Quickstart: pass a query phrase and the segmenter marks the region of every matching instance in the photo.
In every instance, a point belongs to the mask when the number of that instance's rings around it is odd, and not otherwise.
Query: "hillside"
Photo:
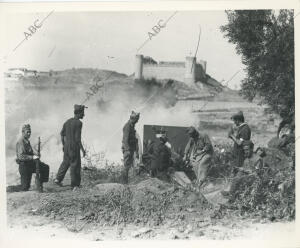
[[[76,68],[60,71],[52,71],[47,75],[41,75],[25,77],[21,77],[18,81],[10,81],[5,84],[7,88],[20,86],[27,88],[35,87],[36,88],[71,88],[86,89],[95,83],[102,84],[103,81],[107,87],[107,92],[114,92],[116,87],[123,90],[129,90],[136,86],[133,75],[129,76],[125,74],[113,71],[89,68]],[[192,88],[183,82],[173,80],[172,87],[176,92],[176,96],[178,100],[186,100],[193,99],[214,101],[215,100],[238,99],[236,100],[241,101],[241,97],[238,96],[238,92],[225,87],[211,76],[207,75],[207,83],[197,82]],[[163,86],[170,80],[160,80],[159,83]],[[109,95],[107,95],[108,99]]]

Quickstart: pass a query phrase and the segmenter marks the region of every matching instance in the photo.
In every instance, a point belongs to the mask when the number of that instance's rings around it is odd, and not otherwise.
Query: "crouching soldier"
[[[207,180],[208,171],[211,165],[213,152],[213,147],[209,138],[208,134],[199,133],[194,127],[190,127],[187,131],[190,138],[186,146],[183,160],[192,164],[197,180],[196,182],[199,187]]]
[[[29,139],[31,135],[31,128],[29,124],[27,124],[22,127],[22,137],[18,141],[16,145],[16,154],[17,158],[16,161],[19,165],[19,171],[21,178],[21,191],[28,191],[30,187],[31,183],[32,173],[36,173],[36,160],[40,158],[36,152],[32,148]],[[39,161],[40,171],[40,184],[41,190],[43,182],[48,182],[49,178],[49,166]]]
[[[252,184],[256,179],[257,172],[258,172],[264,167],[264,163],[263,158],[265,155],[265,153],[263,149],[259,147],[257,148],[256,153],[253,153],[253,149],[254,145],[250,140],[248,141],[243,141],[243,145],[242,143],[245,158],[244,162],[243,167],[238,167],[238,171],[239,170],[237,174],[232,181],[230,186],[229,191],[222,191],[221,193],[223,196],[231,198],[234,197],[236,192],[242,183],[247,182],[248,184]]]
[[[133,165],[134,159],[134,155],[135,153],[138,158],[138,141],[136,137],[136,134],[135,125],[138,121],[140,116],[140,114],[133,111],[132,112],[129,121],[124,125],[123,130],[122,148],[124,164],[124,169],[122,175],[124,183],[127,184],[128,182],[128,177],[129,169],[134,166]]]
[[[167,136],[164,132],[163,134],[159,134],[157,135],[158,139],[156,142],[154,142],[150,152],[151,160],[150,172],[152,177],[157,177],[163,180],[168,180],[168,169],[170,169],[172,164],[171,155],[171,151]]]

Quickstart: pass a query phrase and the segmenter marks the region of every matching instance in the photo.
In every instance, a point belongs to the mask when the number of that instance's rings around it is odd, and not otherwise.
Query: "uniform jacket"
[[[247,123],[242,123],[237,129],[236,134],[236,138],[238,139],[242,138],[244,140],[250,140],[251,138],[251,130]]]
[[[199,135],[196,139],[192,138],[190,138],[186,146],[185,151],[185,156],[186,158],[193,159],[200,156],[201,158],[205,155],[207,154],[212,155],[214,151],[213,152],[213,147],[208,135],[199,133]]]
[[[166,170],[171,164],[171,151],[164,143],[160,141],[155,141],[157,142],[154,142],[149,150],[149,151],[151,158],[151,169],[157,169],[160,171]]]
[[[235,137],[239,140],[243,139],[244,140],[250,140],[251,138],[251,130],[247,123],[242,123],[241,125],[236,128]],[[238,145],[238,144],[234,142],[233,152],[237,159],[237,163],[236,166],[239,167],[243,165],[244,159],[244,153],[242,145]]]
[[[124,151],[136,151],[138,148],[137,140],[136,135],[135,125],[129,120],[124,126],[123,129],[122,149]]]
[[[31,146],[30,141],[26,139],[23,137],[22,137],[17,141],[16,148],[16,152],[17,160],[16,158],[17,163],[22,162],[29,161],[33,160],[33,150]]]
[[[80,157],[80,153],[81,133],[82,127],[82,123],[79,119],[73,118],[69,118],[63,125],[63,127],[60,134],[64,137],[64,152],[68,154],[71,157],[78,156],[78,153]]]

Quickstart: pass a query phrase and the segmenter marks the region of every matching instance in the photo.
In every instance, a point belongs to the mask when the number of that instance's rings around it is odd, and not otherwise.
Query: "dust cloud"
[[[143,125],[152,125],[188,126],[197,124],[196,116],[192,114],[189,106],[179,106],[175,104],[166,106],[165,101],[171,94],[174,99],[173,92],[166,91],[161,95],[161,88],[136,89],[136,87],[107,87],[107,93],[105,97],[99,91],[83,104],[89,107],[85,112],[85,116],[83,120],[82,141],[91,153],[104,152],[106,160],[121,163],[122,155],[121,149],[122,133],[122,128],[127,121],[132,110],[140,112],[140,119],[136,126],[138,135],[143,141]],[[16,183],[18,174],[18,167],[15,161],[15,146],[18,139],[21,135],[21,128],[24,123],[30,123],[32,130],[32,134],[30,141],[34,148],[40,135],[42,145],[41,152],[41,160],[50,165],[50,175],[55,175],[63,157],[62,146],[60,139],[60,132],[64,122],[69,118],[73,117],[73,105],[82,103],[88,90],[88,86],[84,87],[56,88],[24,88],[20,86],[14,88],[6,87],[6,154],[7,184]]]

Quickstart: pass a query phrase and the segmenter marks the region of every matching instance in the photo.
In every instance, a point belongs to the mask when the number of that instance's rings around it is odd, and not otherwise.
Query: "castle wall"
[[[149,79],[154,78],[159,80],[166,79],[171,79],[187,83],[187,84],[192,85],[197,81],[206,82],[206,61],[200,60],[198,64],[195,57],[186,57],[186,62],[171,61],[167,62],[163,61],[158,64],[148,63],[143,63],[143,59],[144,59],[143,55],[136,55],[135,68],[135,79]]]
[[[171,79],[184,82],[185,69],[186,68],[182,66],[158,65],[150,65],[144,64],[143,67],[143,77],[146,79],[156,78],[157,79]]]

